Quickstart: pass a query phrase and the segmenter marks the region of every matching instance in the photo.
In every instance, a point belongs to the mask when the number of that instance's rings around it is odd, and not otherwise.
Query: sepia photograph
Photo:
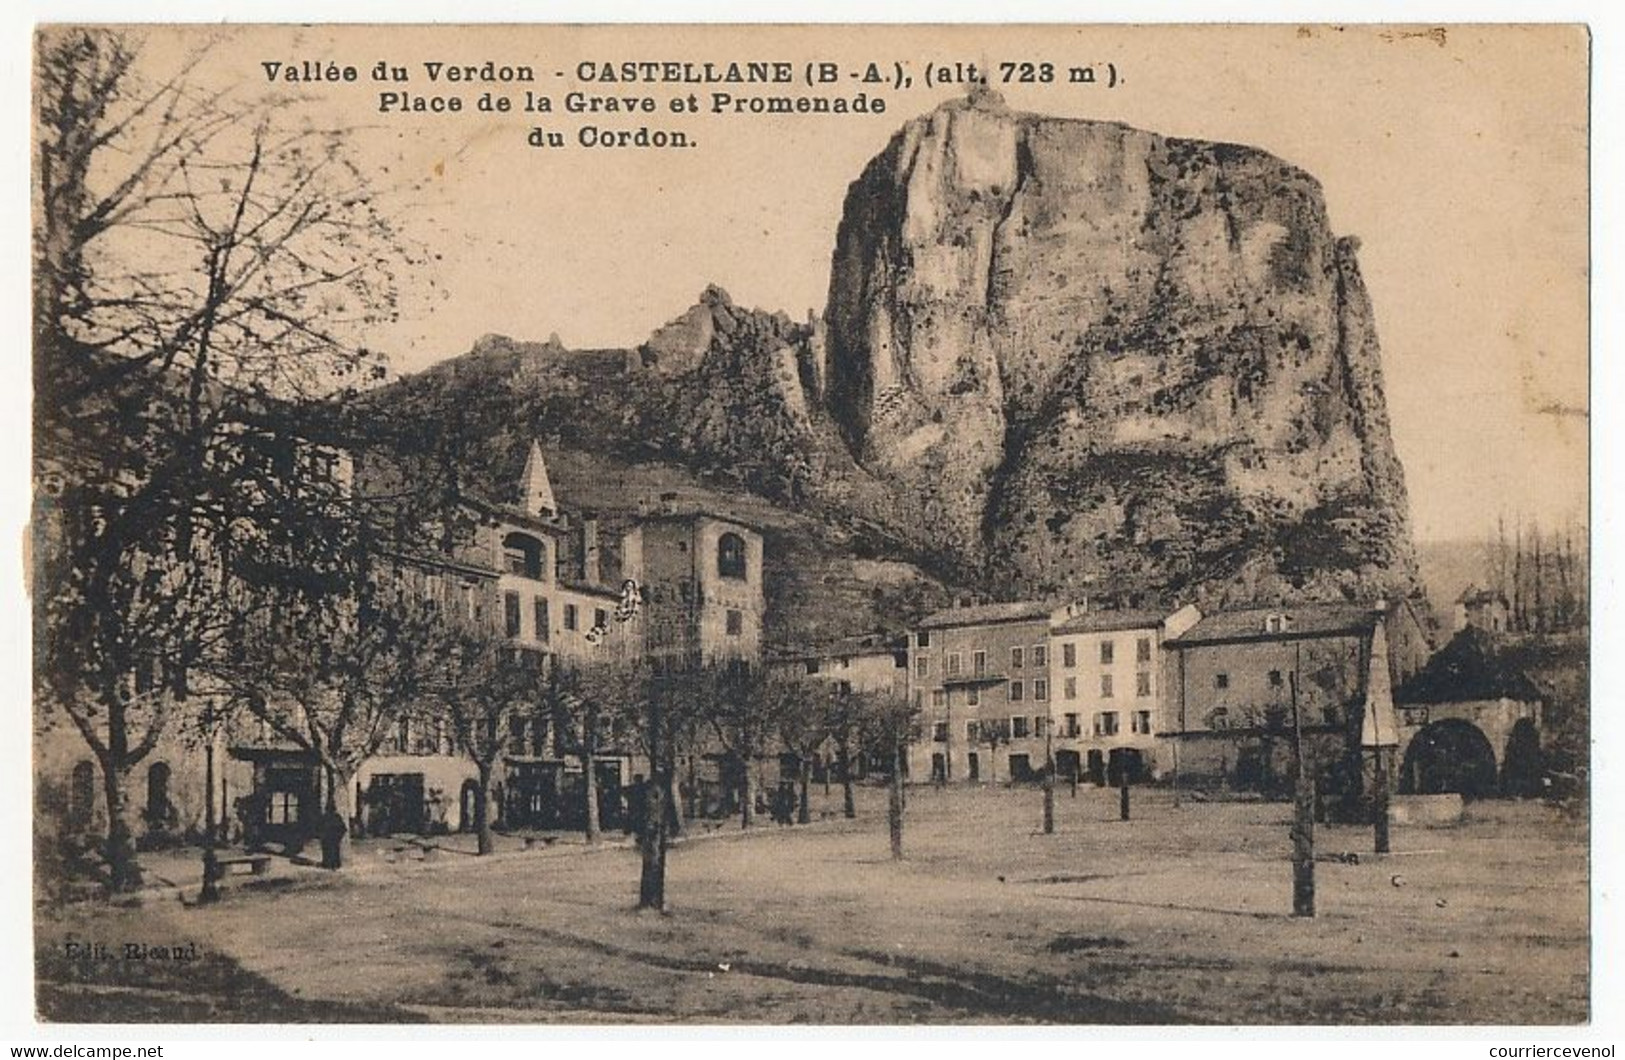
[[[34,28],[31,108],[32,458],[25,554],[32,660],[30,853],[32,998],[40,1024],[1474,1027],[1584,1027],[1593,1020],[1590,371],[1590,34],[1584,25],[58,25]]]

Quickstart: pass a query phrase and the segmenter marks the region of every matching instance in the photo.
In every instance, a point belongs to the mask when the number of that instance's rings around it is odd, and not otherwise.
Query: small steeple
[[[521,504],[528,514],[549,517],[557,514],[557,507],[541,448],[538,442],[533,439],[521,478]]]

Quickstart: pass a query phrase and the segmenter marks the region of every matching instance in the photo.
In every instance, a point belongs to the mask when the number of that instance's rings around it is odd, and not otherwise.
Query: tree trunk
[[[1043,816],[1042,820],[1044,835],[1053,834],[1055,830],[1055,795],[1053,775],[1046,775],[1043,784]]]
[[[638,908],[643,909],[664,910],[667,825],[666,794],[670,781],[657,772],[647,786],[646,807],[640,844],[642,858]]]
[[[102,760],[104,789],[108,820],[107,840],[104,851],[109,869],[111,890],[115,893],[129,893],[137,890],[143,885],[143,874],[135,851],[132,828],[128,819],[129,807],[125,784],[125,767],[110,754]]]
[[[474,824],[477,837],[477,854],[482,856],[492,853],[494,849],[494,840],[490,810],[490,790],[493,765],[491,761],[477,761],[478,777],[477,781],[478,789],[474,809]]]
[[[852,764],[849,746],[844,742],[839,745],[839,762],[843,792],[843,808],[844,816],[849,819],[855,818],[855,795],[852,774]]]
[[[752,763],[741,755],[742,769],[741,826],[744,830],[752,827],[754,810],[753,801],[755,790]]]
[[[600,833],[600,825],[597,782],[595,764],[597,715],[595,710],[587,710],[583,718],[582,747],[581,758],[584,771],[585,837],[588,844],[597,843]]]
[[[321,830],[322,868],[333,870],[342,868],[348,851],[349,841],[348,817],[342,804],[348,800],[350,773],[328,764],[325,769],[327,783],[326,804]]]
[[[679,779],[674,757],[670,770],[666,774],[666,786],[667,840],[674,839],[682,835],[686,826],[683,801],[681,795]]]
[[[894,745],[888,808],[888,819],[891,851],[893,859],[901,859],[903,855],[903,838],[904,808],[902,770],[903,748],[900,742]]]
[[[810,808],[811,763],[807,756],[801,756],[798,769],[799,805],[797,813],[797,821],[801,824],[809,824],[811,819]]]

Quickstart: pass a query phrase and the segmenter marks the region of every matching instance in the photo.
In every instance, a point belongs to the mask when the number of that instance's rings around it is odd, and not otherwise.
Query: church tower
[[[543,518],[551,518],[557,514],[557,506],[539,443],[533,440],[521,477],[521,505],[527,514]]]

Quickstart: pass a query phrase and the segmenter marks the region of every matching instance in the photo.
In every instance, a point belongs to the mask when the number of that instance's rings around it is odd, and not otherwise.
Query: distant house
[[[1456,600],[1453,612],[1452,632],[1471,628],[1492,634],[1499,634],[1509,631],[1510,606],[1505,595],[1497,590],[1479,589],[1470,585]]]
[[[872,633],[839,639],[814,648],[781,653],[770,658],[767,664],[770,671],[828,684],[832,689],[853,693],[888,693],[900,698],[907,696],[909,687],[909,637],[905,634]],[[889,774],[891,767],[889,757],[882,755],[872,762],[853,751],[854,777],[863,778],[873,769]],[[815,780],[823,779],[822,773],[838,759],[832,739],[827,744],[822,758],[814,764]]]
[[[1361,792],[1362,747],[1391,746],[1395,741],[1391,688],[1421,669],[1429,650],[1421,622],[1407,602],[1392,605],[1340,603],[1262,607],[1215,612],[1168,642],[1166,739],[1177,784],[1200,787],[1218,786],[1280,794],[1292,785],[1295,723],[1305,732],[1322,790]]]
[[[1543,724],[1544,690],[1498,651],[1496,637],[1479,626],[1468,626],[1395,691],[1399,725],[1399,791],[1425,794],[1454,791],[1473,796],[1501,793],[1527,795],[1538,793],[1540,783],[1540,735]]]
[[[1201,619],[1200,611],[1190,605],[1170,613],[1148,610],[1101,610],[1073,609],[1050,629],[1049,655],[1052,723],[1056,738],[1056,770],[1063,777],[1086,777],[1096,783],[1116,783],[1125,773],[1131,781],[1156,777],[1166,768],[1157,736],[1163,729],[1163,642],[1179,636]]]
[[[908,692],[908,636],[901,634],[870,633],[841,639],[810,649],[781,653],[769,660],[770,668],[784,673],[815,678],[854,692],[893,692],[901,696]]]
[[[909,656],[909,693],[920,712],[925,738],[910,747],[907,774],[916,781],[991,781],[1028,779],[1045,765],[1046,739],[1052,715],[1049,631],[1052,621],[1066,615],[1065,609],[1049,602],[1023,601],[957,607],[925,616],[912,632]]]

